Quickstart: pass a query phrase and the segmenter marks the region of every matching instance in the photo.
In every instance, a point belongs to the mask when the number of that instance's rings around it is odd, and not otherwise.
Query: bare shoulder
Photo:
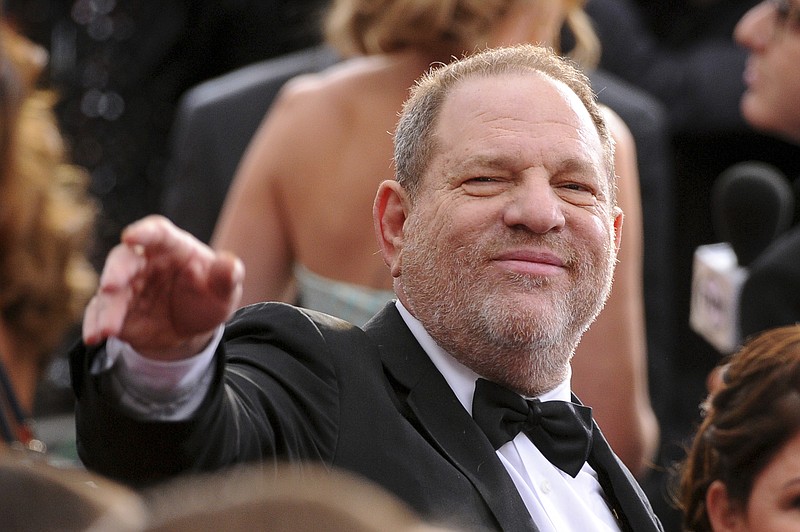
[[[376,94],[381,94],[381,87],[391,82],[392,71],[382,56],[352,58],[333,65],[319,72],[306,74],[295,77],[284,86],[278,98],[276,109],[289,110],[295,115],[299,114],[321,120],[328,116],[350,112],[363,106],[366,100],[374,98]]]
[[[350,137],[354,128],[354,111],[363,93],[367,91],[365,84],[358,82],[358,69],[347,60],[319,72],[300,75],[288,81],[282,88],[268,112],[249,151],[251,164],[245,165],[258,175],[308,174],[317,167],[320,160],[332,160],[341,144],[341,139]],[[308,157],[309,149],[315,153],[315,157]]]
[[[253,160],[255,171],[262,175],[265,168],[272,168],[272,173],[286,175],[304,174],[308,178],[329,176],[330,171],[321,172],[354,155],[347,150],[374,153],[374,157],[389,159],[391,146],[387,132],[393,130],[399,112],[413,82],[422,71],[409,61],[386,55],[377,55],[348,59],[319,72],[298,76],[285,85],[263,123],[255,143],[260,146],[259,153]],[[324,168],[318,163],[323,160],[328,163]],[[313,152],[315,157],[309,157],[309,152]]]

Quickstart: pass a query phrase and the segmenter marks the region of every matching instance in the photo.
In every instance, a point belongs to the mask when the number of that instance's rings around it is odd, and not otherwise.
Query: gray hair
[[[419,187],[420,180],[438,147],[435,130],[439,114],[446,99],[454,87],[464,80],[474,77],[485,77],[512,74],[539,73],[565,84],[577,95],[591,116],[602,142],[611,195],[611,203],[615,205],[614,143],[587,77],[580,69],[569,60],[558,56],[549,48],[528,44],[485,50],[451,63],[433,68],[417,81],[404,105],[394,136],[394,158],[397,180],[413,200]]]

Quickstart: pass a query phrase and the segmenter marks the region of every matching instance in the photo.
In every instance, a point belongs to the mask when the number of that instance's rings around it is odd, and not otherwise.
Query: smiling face
[[[388,260],[397,279],[395,291],[410,311],[419,319],[439,345],[482,376],[530,395],[548,390],[566,377],[569,359],[583,332],[600,311],[610,288],[621,216],[612,205],[608,171],[598,131],[578,97],[564,85],[538,73],[469,78],[459,83],[445,100],[436,128],[437,147],[413,201],[395,186],[404,203],[405,221],[395,253]]]
[[[741,44],[747,47],[750,52],[744,76],[747,89],[741,101],[742,114],[748,122],[758,129],[769,131],[800,144],[800,106],[796,105],[800,98],[800,2],[796,0],[785,0],[777,1],[767,0],[752,8],[739,22],[735,31],[735,38]]]

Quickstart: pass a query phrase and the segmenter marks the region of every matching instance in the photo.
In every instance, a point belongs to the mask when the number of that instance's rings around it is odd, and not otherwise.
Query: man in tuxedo
[[[541,530],[661,530],[661,526],[631,474],[613,454],[587,408],[570,393],[570,358],[582,335],[600,311],[610,290],[622,222],[614,192],[613,143],[584,75],[544,48],[526,45],[483,52],[432,71],[417,84],[405,106],[395,134],[396,179],[380,184],[372,216],[380,250],[395,280],[396,301],[389,304],[362,329],[326,315],[278,303],[257,304],[241,309],[223,325],[237,303],[244,271],[236,257],[215,252],[164,219],[152,216],[130,226],[107,259],[99,290],[86,311],[82,344],[72,354],[79,452],[87,467],[134,485],[146,485],[180,473],[215,469],[245,461],[319,462],[352,471],[384,486],[432,521],[466,529]]]
[[[794,2],[762,2],[747,12],[737,25],[734,37],[748,52],[748,62],[744,79],[747,87],[740,104],[742,114],[747,121],[756,128],[800,147],[800,110],[796,104],[800,95],[800,78],[797,67],[800,56],[800,7]],[[800,322],[800,224],[795,213],[795,225],[773,242],[749,267],[749,275],[742,289],[740,300],[740,329],[744,339],[771,328]],[[795,181],[795,190],[800,192],[800,181]]]

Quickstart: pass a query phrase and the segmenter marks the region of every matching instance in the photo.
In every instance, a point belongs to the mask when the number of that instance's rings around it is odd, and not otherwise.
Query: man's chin
[[[487,298],[487,302],[491,300],[495,304],[499,303],[517,312],[533,313],[547,315],[553,312],[554,305],[563,304],[563,299],[559,299],[552,291],[546,288],[539,288],[535,290],[522,291],[510,291],[493,298]]]
[[[483,313],[487,320],[497,322],[497,320],[517,323],[517,328],[533,327],[538,329],[543,323],[552,322],[559,313],[552,299],[548,298],[514,295],[490,297],[483,302]]]

